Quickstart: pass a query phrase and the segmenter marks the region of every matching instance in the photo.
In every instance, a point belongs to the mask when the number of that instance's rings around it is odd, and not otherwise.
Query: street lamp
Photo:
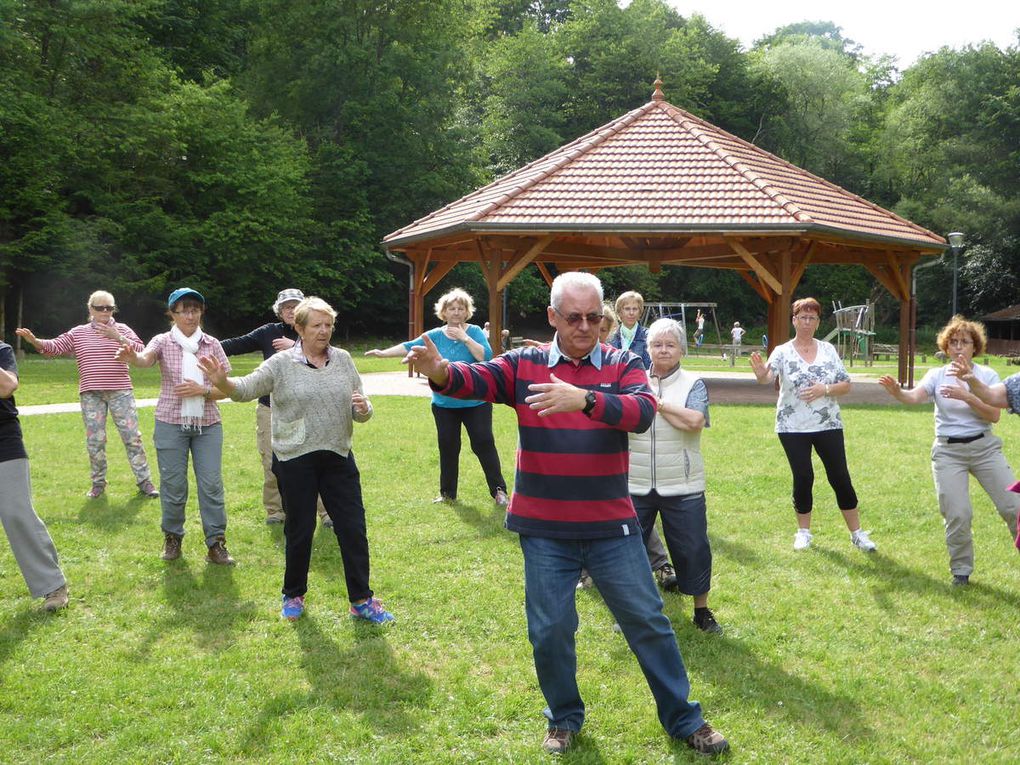
[[[953,278],[952,301],[952,316],[957,315],[957,311],[958,303],[957,299],[958,283],[958,256],[964,245],[964,234],[961,232],[953,232],[948,234],[948,241],[953,254]]]

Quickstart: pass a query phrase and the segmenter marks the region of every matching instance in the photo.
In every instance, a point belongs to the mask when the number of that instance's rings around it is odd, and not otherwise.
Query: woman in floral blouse
[[[813,448],[820,458],[855,546],[866,552],[875,552],[876,546],[860,527],[858,501],[847,466],[842,423],[837,397],[848,393],[851,387],[850,378],[834,347],[830,343],[813,338],[820,321],[821,306],[815,298],[805,298],[794,302],[792,309],[795,338],[774,349],[766,363],[758,352],[750,354],[751,366],[760,385],[779,380],[779,397],[776,416],[776,430],[789,462],[793,476],[793,502],[798,524],[794,542],[794,550],[808,549],[812,541],[811,526],[814,475],[811,454]]]

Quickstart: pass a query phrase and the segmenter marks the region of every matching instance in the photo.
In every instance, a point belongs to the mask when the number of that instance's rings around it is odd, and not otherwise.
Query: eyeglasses
[[[968,346],[974,344],[972,338],[963,338],[955,337],[949,340],[948,345]]]
[[[819,316],[812,314],[802,314],[794,317],[794,319],[805,323],[814,323],[819,321]]]
[[[98,312],[107,312],[111,313],[116,310],[116,306],[112,305],[96,305],[90,304],[90,308]]]
[[[192,315],[199,315],[202,313],[202,309],[198,308],[184,308],[171,312],[177,315],[183,315],[187,316]]]
[[[605,315],[598,313],[590,313],[584,314],[576,313],[572,313],[568,315],[564,314],[553,305],[553,310],[567,322],[571,326],[576,326],[584,319],[588,324],[595,325],[600,323]]]

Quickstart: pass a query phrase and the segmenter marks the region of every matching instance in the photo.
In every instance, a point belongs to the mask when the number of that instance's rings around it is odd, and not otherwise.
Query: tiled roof
[[[651,102],[385,237],[384,244],[391,248],[464,230],[479,232],[522,231],[732,232],[757,231],[770,233],[818,231],[834,235],[943,248],[943,238],[665,102],[657,91]]]
[[[1006,308],[978,317],[982,321],[1008,321],[1020,319],[1020,305],[1013,305]]]

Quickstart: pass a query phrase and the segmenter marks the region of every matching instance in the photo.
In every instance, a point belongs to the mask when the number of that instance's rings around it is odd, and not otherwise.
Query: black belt
[[[973,442],[984,437],[984,432],[973,436],[957,437],[947,437],[946,440],[947,444],[964,444]]]

